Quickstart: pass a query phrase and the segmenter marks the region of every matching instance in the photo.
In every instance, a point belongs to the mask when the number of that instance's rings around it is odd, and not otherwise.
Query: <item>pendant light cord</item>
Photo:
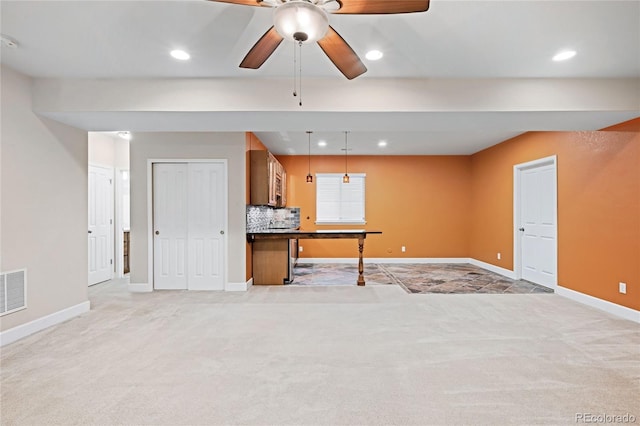
[[[347,160],[348,156],[348,131],[345,131],[345,174],[342,181],[345,184],[350,182],[350,180],[348,174],[348,164]]]
[[[310,172],[311,156],[311,137],[312,131],[306,131],[306,132],[308,136],[308,173],[306,178],[306,182],[308,183],[312,183],[313,182],[313,178]]]
[[[309,138],[308,145],[308,173],[310,176],[310,132],[309,135],[308,140]]]

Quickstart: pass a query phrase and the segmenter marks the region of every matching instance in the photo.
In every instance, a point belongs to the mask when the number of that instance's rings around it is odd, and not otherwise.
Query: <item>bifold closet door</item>
[[[223,163],[182,163],[178,164],[158,163],[153,165],[154,228],[154,289],[224,290],[224,276],[223,272],[224,258],[225,219],[226,203],[224,191],[225,180]]]
[[[222,269],[223,262],[224,220],[224,213],[226,208],[224,204],[224,166],[219,163],[189,163],[188,169],[188,290],[220,290],[224,289]]]
[[[154,289],[187,289],[187,232],[188,216],[187,211],[188,169],[187,164],[153,164],[153,203],[154,275]]]

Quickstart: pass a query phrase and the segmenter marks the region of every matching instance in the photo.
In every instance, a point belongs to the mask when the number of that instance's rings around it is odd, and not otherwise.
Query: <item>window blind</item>
[[[350,179],[349,183],[342,183],[343,174],[316,174],[316,223],[320,224],[324,223],[328,224],[333,223],[344,223],[365,224],[365,182],[366,174],[359,173],[349,174]]]

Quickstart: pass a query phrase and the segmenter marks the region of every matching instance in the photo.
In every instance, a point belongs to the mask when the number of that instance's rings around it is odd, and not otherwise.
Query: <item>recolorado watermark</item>
[[[576,413],[575,418],[576,423],[595,424],[613,424],[636,423],[636,416],[628,413],[624,414],[608,414],[604,413],[600,414],[586,413]]]

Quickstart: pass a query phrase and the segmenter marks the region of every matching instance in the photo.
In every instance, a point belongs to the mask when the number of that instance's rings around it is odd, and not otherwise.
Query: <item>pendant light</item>
[[[348,169],[348,158],[347,160],[348,154],[348,143],[347,138],[348,133],[349,132],[345,131],[345,158],[345,174],[342,179],[343,183],[348,183],[350,182],[350,178],[347,171]]]
[[[310,172],[310,168],[311,156],[310,152],[311,142],[311,137],[312,131],[305,131],[308,135],[308,174],[306,177],[306,182],[309,183],[313,183],[313,177]]]

